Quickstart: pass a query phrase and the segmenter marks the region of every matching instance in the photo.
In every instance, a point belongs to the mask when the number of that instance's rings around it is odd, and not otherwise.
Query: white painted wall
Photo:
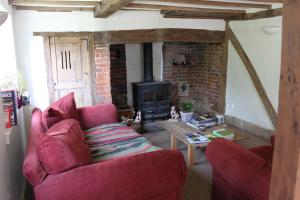
[[[127,84],[127,101],[128,105],[133,105],[132,90],[132,83],[135,82],[141,82],[143,79],[143,69],[141,66],[143,65],[142,54],[143,50],[142,49],[142,45],[140,44],[126,44],[125,46],[126,58]]]
[[[203,20],[179,19],[181,20],[163,18],[159,12],[160,11],[120,11],[105,19],[94,18],[93,13],[91,12],[77,12],[63,13],[47,12],[25,11],[16,10],[14,12],[17,49],[17,54],[20,67],[25,69],[27,78],[29,82],[29,89],[33,106],[36,106],[41,108],[45,108],[49,105],[48,98],[46,80],[46,69],[44,59],[44,54],[42,38],[33,36],[33,32],[49,31],[53,32],[74,31],[96,31],[117,30],[140,29],[163,28],[186,28],[199,29],[220,30],[224,30],[225,24],[223,20]]]
[[[282,22],[282,17],[276,17],[274,18],[237,22],[231,22],[230,26],[238,38],[253,64],[273,105],[276,111],[278,110],[278,101],[279,83],[281,56],[281,29],[276,35],[269,35],[262,31],[264,26],[281,26]],[[237,53],[231,44],[229,44],[228,72],[227,77],[226,108],[226,114],[230,115],[255,124],[261,127],[269,129],[274,129],[274,128],[262,103],[247,71]]]
[[[11,129],[9,134],[10,138],[10,144],[6,144],[5,135],[8,131],[5,127],[5,120],[2,107],[2,103],[0,99],[0,200],[10,200],[21,199],[23,194],[25,183],[24,178],[22,174],[22,166],[24,151],[25,137],[25,132],[22,126],[16,126]],[[0,76],[2,80],[1,75],[8,74],[12,75],[12,77],[16,78],[16,64],[15,47],[13,30],[12,15],[12,11],[8,5],[6,0],[0,0],[0,4],[8,11],[10,15],[8,19],[0,28]]]

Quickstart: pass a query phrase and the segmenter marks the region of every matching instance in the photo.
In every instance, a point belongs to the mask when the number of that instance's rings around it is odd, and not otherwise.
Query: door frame
[[[51,64],[51,53],[50,38],[53,37],[78,37],[87,38],[88,42],[88,48],[90,64],[90,75],[91,81],[90,79],[92,104],[94,105],[96,101],[95,102],[96,90],[96,75],[95,56],[95,52],[94,33],[92,32],[54,32],[43,36],[44,46],[44,52],[46,65],[47,79],[47,83],[49,98],[49,103],[51,104],[55,99],[55,95],[53,87],[52,62]]]

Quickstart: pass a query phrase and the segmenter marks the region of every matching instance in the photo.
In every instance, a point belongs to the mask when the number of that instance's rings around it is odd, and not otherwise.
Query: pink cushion
[[[55,110],[50,107],[48,107],[42,114],[41,122],[44,129],[44,131],[46,131],[55,124],[65,119],[65,118],[59,111]]]
[[[78,121],[72,119],[68,119],[60,122],[56,124],[49,129],[46,134],[41,134],[40,139],[40,143],[38,147],[38,155],[41,162],[46,170],[50,174],[56,174],[70,169],[89,164],[91,163],[91,154],[88,145],[85,143],[84,134],[82,130]]]
[[[42,123],[45,131],[46,131],[52,126],[58,122],[64,119],[72,119],[79,120],[79,117],[77,112],[75,100],[73,91],[67,95],[63,97],[56,101],[52,104],[43,112],[42,117]]]

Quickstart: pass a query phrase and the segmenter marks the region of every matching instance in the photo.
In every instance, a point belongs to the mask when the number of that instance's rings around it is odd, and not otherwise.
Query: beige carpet
[[[212,176],[210,164],[207,161],[203,150],[197,150],[195,153],[195,166],[188,168],[188,175],[186,183],[184,189],[184,200],[210,200],[211,192],[211,176]],[[155,123],[145,125],[146,131],[147,132],[143,135],[147,138],[155,145],[161,147],[165,149],[170,149],[170,137],[169,133],[162,129]],[[247,139],[243,140],[238,143],[247,148],[263,145],[270,143],[264,139],[254,136],[248,133],[243,133],[248,136]],[[181,150],[186,159],[187,156],[187,149],[185,144],[181,142],[178,142],[177,146],[179,150]]]

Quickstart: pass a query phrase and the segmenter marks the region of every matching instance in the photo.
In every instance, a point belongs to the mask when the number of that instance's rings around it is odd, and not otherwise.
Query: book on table
[[[233,140],[234,138],[234,133],[232,131],[225,129],[218,129],[220,130],[216,130],[212,131],[212,135],[218,138],[222,138],[230,140]]]

